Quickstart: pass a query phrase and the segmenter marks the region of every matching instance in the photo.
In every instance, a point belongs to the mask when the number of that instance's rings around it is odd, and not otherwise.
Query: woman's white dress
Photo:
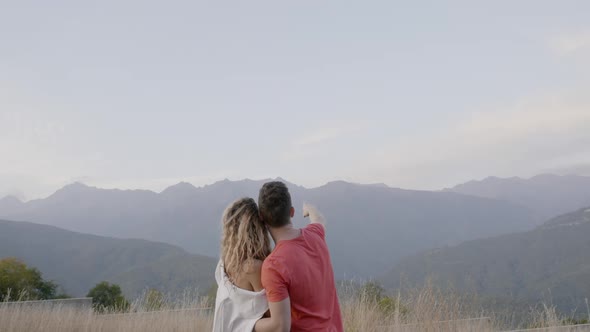
[[[222,263],[220,259],[215,272],[215,276],[218,286],[216,298],[214,319],[213,332],[252,331],[255,325],[256,321],[260,319],[268,309],[268,302],[266,296],[265,289],[258,292],[241,289],[233,284],[225,273]]]

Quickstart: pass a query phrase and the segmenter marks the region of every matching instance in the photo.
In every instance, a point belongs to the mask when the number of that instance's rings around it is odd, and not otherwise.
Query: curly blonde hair
[[[223,226],[223,230],[221,246],[221,256],[225,271],[231,281],[237,280],[246,269],[248,264],[255,260],[264,260],[271,252],[270,238],[267,229],[260,219],[257,204],[252,198],[242,198],[229,205],[224,212],[222,220]]]

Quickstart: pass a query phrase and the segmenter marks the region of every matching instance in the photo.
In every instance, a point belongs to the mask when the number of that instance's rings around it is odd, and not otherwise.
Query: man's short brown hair
[[[269,226],[275,228],[281,227],[286,225],[290,222],[291,216],[291,210],[292,206],[291,197],[287,187],[283,182],[277,181],[265,183],[260,190],[259,193],[258,203],[260,216],[264,223]]]

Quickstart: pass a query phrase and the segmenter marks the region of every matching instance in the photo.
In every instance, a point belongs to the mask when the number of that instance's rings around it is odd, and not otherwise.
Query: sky
[[[311,188],[336,179],[362,183],[383,183],[396,187],[433,190],[492,175],[529,177],[541,173],[590,175],[590,2],[586,1],[233,1],[18,1],[0,0],[0,196],[10,194],[26,200],[47,196],[64,185],[76,181],[104,188],[149,189],[157,191],[183,180],[199,186],[227,178],[232,180],[280,177]]]

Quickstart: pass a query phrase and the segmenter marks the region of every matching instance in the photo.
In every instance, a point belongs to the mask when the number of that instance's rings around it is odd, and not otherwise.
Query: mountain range
[[[401,284],[408,288],[423,284],[428,278],[439,286],[499,299],[511,299],[503,302],[532,303],[543,301],[556,306],[566,312],[576,310],[586,312],[585,299],[590,298],[590,208],[582,208],[570,213],[555,217],[533,230],[466,242],[456,246],[427,251],[404,259],[380,279],[390,288],[398,288]]]
[[[118,239],[78,233],[65,230],[52,226],[23,222],[0,220],[0,258],[14,257],[41,271],[44,279],[55,281],[69,296],[85,296],[94,285],[102,281],[113,282],[120,285],[126,296],[133,299],[148,288],[155,288],[165,293],[178,294],[188,289],[197,292],[205,292],[214,282],[213,273],[217,260],[213,258],[199,255],[190,254],[178,247],[167,244],[136,239]]]
[[[531,229],[535,224],[534,216],[530,209],[509,201],[471,196],[453,192],[434,192],[398,189],[380,185],[362,185],[339,181],[309,189],[287,182],[298,214],[294,221],[297,226],[305,225],[299,209],[304,200],[314,204],[324,213],[328,221],[327,237],[337,278],[344,279],[375,276],[386,271],[403,257],[427,249],[456,244],[468,240]],[[224,208],[232,201],[243,196],[257,197],[259,188],[267,180],[255,181],[251,180],[235,181],[226,180],[199,188],[187,183],[180,183],[170,187],[160,193],[144,190],[101,189],[77,183],[66,186],[47,198],[24,202],[11,198],[0,199],[0,218],[51,225],[78,232],[121,238],[140,238],[179,246],[192,253],[217,257],[219,252],[220,220]]]
[[[479,181],[471,181],[445,190],[444,191],[508,201],[527,208],[532,211],[537,221],[541,223],[555,216],[567,213],[585,206],[590,206],[590,177],[574,175],[561,176],[549,174],[541,174],[528,179],[516,177],[508,178],[489,177]]]

